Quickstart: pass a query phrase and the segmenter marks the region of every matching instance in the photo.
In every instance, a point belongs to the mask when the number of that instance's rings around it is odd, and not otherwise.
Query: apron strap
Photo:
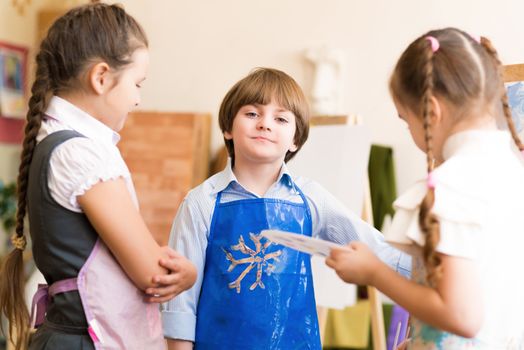
[[[78,290],[77,279],[76,277],[72,278],[66,279],[53,283],[50,287],[49,285],[49,297],[53,297],[54,295],[71,291]]]
[[[58,281],[49,286],[46,284],[39,284],[36,292],[33,297],[31,309],[30,324],[30,328],[38,328],[44,321],[48,303],[51,297],[58,294],[76,290],[78,289],[77,282],[77,277]]]

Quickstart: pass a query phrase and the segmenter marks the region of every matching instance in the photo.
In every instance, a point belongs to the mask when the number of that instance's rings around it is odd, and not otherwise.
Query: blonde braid
[[[514,142],[517,146],[520,151],[524,151],[524,145],[520,139],[517,131],[511,114],[511,110],[509,105],[508,98],[503,82],[503,77],[502,64],[499,58],[496,50],[490,41],[490,40],[484,37],[481,37],[481,44],[492,58],[496,64],[498,72],[500,77],[502,93],[501,96],[501,101],[503,109],[504,116],[510,132]]]
[[[425,235],[425,243],[423,249],[423,255],[427,272],[427,279],[428,283],[433,284],[437,281],[440,271],[439,267],[441,262],[440,258],[436,253],[436,247],[440,239],[439,221],[435,215],[431,213],[435,198],[435,191],[432,186],[428,186],[428,191],[420,206],[419,221],[420,228]],[[428,176],[431,176],[434,166],[434,162],[431,118],[433,113],[431,99],[433,95],[433,59],[434,53],[432,49],[430,41],[423,39],[427,41],[426,58],[424,68],[423,105],[423,123],[425,135],[427,168]]]

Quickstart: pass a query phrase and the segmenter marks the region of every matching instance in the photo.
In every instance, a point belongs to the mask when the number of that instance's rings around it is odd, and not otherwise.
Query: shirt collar
[[[461,153],[469,153],[484,154],[499,153],[501,149],[504,149],[511,146],[511,139],[509,132],[495,129],[484,129],[480,130],[470,130],[457,133],[452,135],[446,140],[442,150],[444,161],[455,155]]]
[[[228,187],[230,183],[234,182],[238,183],[237,179],[232,170],[231,164],[231,160],[232,159],[228,158],[227,163],[225,169],[216,175],[217,177],[214,188],[212,191],[213,194],[217,193],[224,190],[224,189]]]
[[[289,187],[294,188],[295,186],[292,175],[288,168],[286,163],[283,163],[279,175],[276,182],[280,182],[285,184]]]
[[[64,124],[89,138],[104,142],[108,142],[115,145],[120,141],[120,135],[106,125],[66,100],[57,96],[53,96],[45,113],[48,116]]]
[[[227,164],[225,168],[222,172],[218,173],[214,188],[211,194],[215,194],[226,189],[231,183],[235,183],[241,186],[238,181],[232,169],[231,162],[231,158],[228,158]],[[276,183],[281,183],[291,188],[295,189],[295,184],[287,166],[285,163],[283,163],[278,176]]]

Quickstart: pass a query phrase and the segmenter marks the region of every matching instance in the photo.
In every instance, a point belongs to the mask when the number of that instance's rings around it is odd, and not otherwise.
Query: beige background
[[[347,55],[346,70],[343,74],[343,97],[342,108],[344,113],[361,115],[371,130],[373,142],[393,146],[395,150],[398,183],[400,192],[424,173],[424,156],[414,147],[404,124],[397,120],[396,113],[388,95],[387,80],[397,58],[410,41],[428,29],[449,26],[457,26],[471,32],[491,38],[505,63],[524,63],[524,25],[522,21],[524,2],[517,0],[486,1],[457,0],[267,0],[263,1],[245,0],[126,0],[121,2],[145,27],[151,42],[151,70],[143,89],[143,109],[152,110],[208,112],[213,113],[212,147],[214,151],[223,143],[217,128],[216,116],[220,100],[232,84],[256,66],[269,66],[282,69],[292,75],[307,90],[310,83],[310,67],[303,57],[304,49],[324,45],[345,50]],[[10,6],[11,1],[0,1],[0,39],[34,47],[36,10],[44,6],[59,6],[63,1],[33,0],[25,15],[21,16]],[[0,179],[11,178],[15,173],[17,147],[0,145]]]

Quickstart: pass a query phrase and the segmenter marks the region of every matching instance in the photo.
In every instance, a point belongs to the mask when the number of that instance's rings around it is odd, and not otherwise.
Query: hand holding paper
[[[385,269],[390,269],[387,265],[380,260],[370,249],[366,244],[358,241],[352,241],[345,251],[334,251],[326,258],[326,263],[329,267],[333,268],[339,277],[346,282],[362,285],[373,285],[374,276]]]
[[[341,245],[331,242],[294,233],[275,230],[262,230],[261,235],[274,242],[299,251],[314,255],[319,255],[325,257],[329,256],[332,249],[334,248],[346,250],[350,250],[347,246]]]

